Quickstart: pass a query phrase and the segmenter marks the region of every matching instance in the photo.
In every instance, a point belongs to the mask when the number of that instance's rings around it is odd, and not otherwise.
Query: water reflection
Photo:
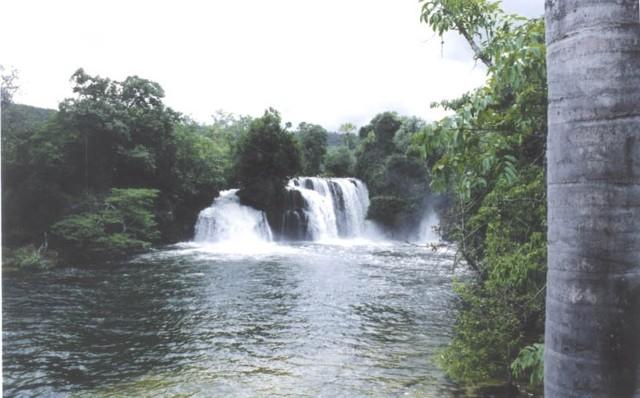
[[[184,245],[153,253],[111,269],[89,270],[69,269],[30,275],[6,275],[3,281],[4,333],[4,390],[6,396],[58,395],[99,396],[402,396],[462,397],[459,388],[446,379],[434,364],[433,357],[449,337],[453,304],[451,292],[451,251],[433,252],[406,246],[299,244],[285,247],[262,248],[250,255],[240,255],[216,248]]]

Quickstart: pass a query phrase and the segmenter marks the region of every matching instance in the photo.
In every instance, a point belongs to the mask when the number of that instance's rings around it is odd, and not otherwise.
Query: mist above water
[[[432,243],[440,241],[440,236],[437,230],[440,221],[437,213],[433,209],[429,207],[423,213],[422,218],[418,226],[416,233],[413,235],[411,240],[414,242],[425,243]]]

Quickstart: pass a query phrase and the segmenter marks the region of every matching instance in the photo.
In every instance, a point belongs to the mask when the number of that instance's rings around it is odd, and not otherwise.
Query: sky
[[[174,1],[152,0],[113,0],[100,2],[83,0],[0,0],[3,18],[0,27],[0,64],[18,70],[20,87],[14,102],[55,109],[62,99],[72,95],[69,76],[81,66],[89,74],[120,80],[134,74],[160,83],[166,92],[166,104],[200,122],[210,122],[215,110],[259,116],[270,106],[280,111],[284,121],[318,123],[331,130],[346,122],[361,126],[378,113],[389,110],[434,121],[445,115],[442,110],[430,107],[431,102],[454,98],[483,84],[486,70],[474,61],[466,43],[454,34],[446,35],[444,43],[419,20],[420,6],[417,0],[188,0]],[[503,9],[530,17],[541,16],[544,11],[544,0],[504,0]]]

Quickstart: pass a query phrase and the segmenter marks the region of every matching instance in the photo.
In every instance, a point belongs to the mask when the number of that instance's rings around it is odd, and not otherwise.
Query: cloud
[[[530,18],[536,18],[540,17],[544,15],[544,0],[502,0],[502,9],[510,13],[514,13]]]

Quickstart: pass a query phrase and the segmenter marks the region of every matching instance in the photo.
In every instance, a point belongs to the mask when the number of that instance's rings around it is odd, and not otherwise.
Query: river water
[[[434,360],[450,338],[455,306],[451,285],[453,278],[463,276],[464,270],[453,268],[453,251],[445,248],[434,250],[410,245],[359,241],[335,241],[331,243],[265,244],[248,247],[184,244],[173,246],[120,263],[96,268],[67,268],[31,274],[7,274],[3,276],[4,396],[153,397],[319,397],[464,397],[460,389],[444,377]]]

